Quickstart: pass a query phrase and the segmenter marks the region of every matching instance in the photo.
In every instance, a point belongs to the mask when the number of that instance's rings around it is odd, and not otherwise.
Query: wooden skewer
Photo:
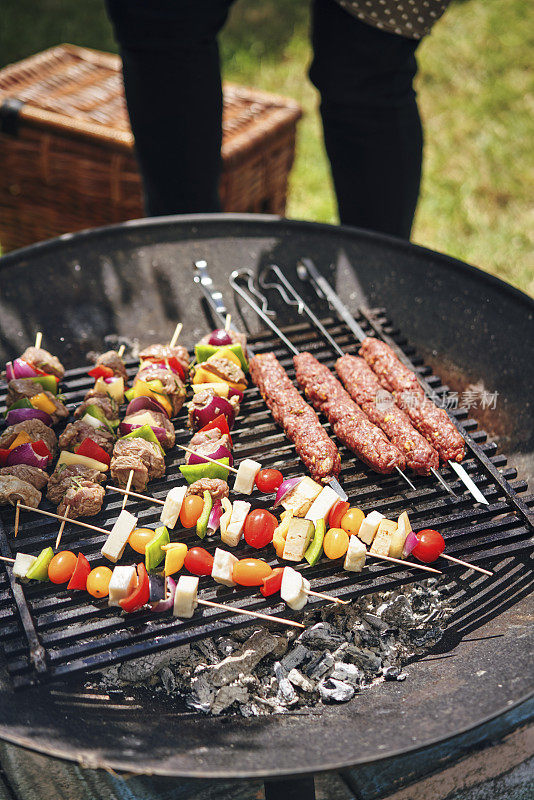
[[[221,609],[232,613],[243,614],[266,620],[301,628],[306,628],[303,624],[284,618],[280,618],[246,609],[236,607],[197,598],[198,604]]]
[[[17,537],[19,528],[20,512],[20,500],[17,500],[15,515],[14,530],[14,536]]]
[[[122,358],[123,354],[124,356],[125,348],[125,344],[121,344],[117,352],[118,356]]]
[[[444,553],[440,556],[452,562],[473,570],[477,571],[488,576],[493,576],[494,573],[490,571],[457,558],[451,556]]]
[[[67,505],[65,512],[65,518],[62,522],[56,539],[55,546],[56,551],[59,546],[63,533],[64,528],[66,523],[71,506]]]
[[[125,495],[135,497],[139,499],[145,500],[152,503],[163,505],[166,503],[162,500],[138,493],[137,492],[113,486],[106,486],[107,490],[118,492]]]
[[[122,503],[122,510],[124,510],[125,509],[129,494],[132,481],[134,474],[134,470],[130,470],[125,492]]]
[[[221,465],[225,469],[237,474],[238,470],[235,468],[228,465],[221,464],[220,461],[214,459],[210,457],[203,454],[199,454],[195,451],[184,445],[176,443],[176,446],[191,454],[197,454],[201,458],[212,463]]]
[[[63,516],[37,508],[32,507],[21,504],[20,505],[21,510],[26,510],[45,516],[62,521],[64,520],[76,525],[104,534],[108,535],[109,531],[105,529],[86,523],[76,519],[69,519]]]
[[[0,557],[0,561],[2,561],[10,563],[15,563],[15,559],[9,557],[1,556]]]
[[[304,589],[304,592],[308,595],[314,596],[331,601],[332,602],[343,605],[350,604],[350,601],[344,600],[337,598],[325,593],[309,590]]]
[[[224,328],[227,333],[230,329],[231,325],[231,314],[227,314],[226,316],[225,323],[225,328]]]
[[[175,347],[174,346],[179,337],[183,327],[183,323],[179,322],[176,327],[172,337],[169,343],[170,348],[171,347]]]
[[[442,572],[438,570],[431,567],[426,566],[405,560],[399,559],[393,557],[381,555],[377,555],[371,552],[367,552],[366,556],[387,561],[404,566],[422,570],[436,574],[442,574]]]
[[[41,347],[42,339],[42,332],[38,331],[37,330],[35,341],[35,348],[37,348],[37,349]]]

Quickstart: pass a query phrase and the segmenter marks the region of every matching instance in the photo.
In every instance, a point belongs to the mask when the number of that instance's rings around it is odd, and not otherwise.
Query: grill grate
[[[250,617],[227,614],[217,609],[200,608],[190,621],[140,613],[124,616],[83,592],[71,593],[50,584],[16,584],[4,564],[0,568],[0,629],[7,665],[15,688],[62,678],[210,636],[250,624]],[[491,504],[477,507],[450,470],[446,476],[460,496],[451,499],[433,479],[416,478],[417,491],[411,492],[399,476],[381,476],[372,472],[342,446],[341,485],[363,511],[376,509],[388,516],[407,510],[415,528],[437,527],[447,539],[447,553],[474,563],[502,564],[508,557],[530,548],[534,496],[519,497],[528,487],[511,466],[462,408],[451,413],[462,431],[468,434],[470,453],[463,465]],[[256,387],[247,389],[233,436],[236,461],[249,456],[269,467],[281,468],[286,478],[303,472],[293,447],[274,423]],[[302,567],[313,581],[313,588],[348,599],[422,579],[423,573],[374,562],[360,575],[343,571],[338,563],[323,559],[314,567]],[[0,551],[9,557],[19,551],[34,553],[56,541],[57,522],[23,511],[18,539],[12,537],[14,510],[3,508],[0,517]],[[287,615],[289,610],[274,598],[264,599],[256,590],[239,587],[235,590],[216,585],[208,578],[200,578],[201,597],[255,610]],[[368,333],[375,332],[399,346],[422,378],[438,393],[447,389],[414,355],[381,312],[361,316],[358,321]],[[310,351],[331,368],[337,356],[307,323],[283,328],[298,349]],[[101,561],[100,552],[104,536],[67,524],[62,541],[63,548],[83,551],[93,566]],[[183,482],[177,466],[184,460],[176,448],[167,457],[167,476],[150,484],[146,493],[162,499],[172,485]],[[65,374],[65,399],[72,408],[79,404],[92,382],[83,366]],[[290,354],[269,331],[250,340],[255,353],[273,350],[292,378],[294,373]],[[94,523],[109,530],[120,512],[122,497],[109,492]],[[358,347],[346,325],[329,318],[323,322],[342,349],[355,353]],[[140,525],[153,526],[159,518],[160,507],[149,508],[146,502],[130,499],[127,508],[138,516]],[[190,437],[184,409],[176,421],[177,441],[186,444]],[[199,542],[194,533],[176,528],[174,536],[190,545]],[[266,497],[255,492],[251,500],[256,507],[270,507]],[[235,552],[240,557],[259,553],[242,542]],[[213,552],[219,540],[217,535],[202,545]],[[458,574],[458,568],[444,563],[443,572]],[[138,365],[131,363],[127,372],[133,377]],[[273,552],[267,549],[259,555],[268,558]],[[46,500],[41,507],[55,510]],[[127,553],[122,562],[128,562],[133,552]]]

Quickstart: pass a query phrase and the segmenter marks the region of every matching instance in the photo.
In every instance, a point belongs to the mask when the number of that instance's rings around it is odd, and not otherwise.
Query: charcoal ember
[[[290,649],[287,653],[281,660],[281,665],[286,674],[290,672],[294,668],[300,665],[311,657],[312,654],[310,650],[303,645],[299,643]]]
[[[221,662],[206,667],[204,674],[214,687],[219,687],[232,682],[238,678],[240,674],[248,674],[254,669],[261,659],[274,650],[277,644],[277,638],[263,629],[257,631],[246,641],[238,654],[229,656]]]
[[[257,704],[253,702],[244,705],[240,705],[239,711],[242,716],[246,718],[263,715],[262,712]]]
[[[359,647],[353,644],[345,643],[333,653],[337,660],[342,660],[346,662],[355,664],[365,672],[376,673],[380,671],[381,665],[381,661],[380,657],[368,649]]]
[[[277,644],[272,652],[272,656],[277,659],[279,659],[284,656],[287,652],[289,647],[289,643],[287,639],[284,635],[276,636],[277,640]]]
[[[213,641],[209,639],[206,639],[193,643],[192,648],[205,663],[214,664],[219,663],[219,654]]]
[[[232,654],[236,650],[241,646],[236,640],[228,637],[223,637],[217,641],[217,647],[220,653],[225,657]]]
[[[383,668],[383,674],[386,681],[403,681],[407,677],[407,673],[401,671],[400,667],[394,666],[388,666]]]
[[[412,607],[407,597],[403,595],[399,595],[390,602],[382,604],[377,611],[383,621],[391,627],[397,628],[414,626],[416,623]]]
[[[318,680],[328,673],[334,666],[335,660],[332,654],[327,652],[323,654],[317,654],[315,658],[312,659],[306,667],[305,671],[308,677],[315,680]]]
[[[147,655],[125,663],[120,666],[118,672],[118,677],[120,681],[128,683],[138,683],[145,682],[147,679],[156,674],[164,667],[175,662],[185,661],[190,655],[190,646],[187,644],[162,653],[155,653]]]
[[[332,625],[326,622],[320,622],[303,631],[298,638],[298,642],[316,650],[325,650],[331,648],[335,648],[343,642],[344,638],[341,634],[337,633]]]
[[[191,681],[191,691],[186,697],[186,704],[188,708],[205,713],[208,713],[211,709],[215,699],[215,690],[206,677],[202,674],[193,677]]]
[[[211,708],[211,714],[218,715],[231,706],[233,703],[246,704],[249,699],[249,692],[245,687],[238,683],[222,686],[217,692]]]
[[[275,662],[273,669],[276,680],[278,683],[278,689],[276,697],[277,700],[280,705],[293,705],[298,702],[298,697],[291,682],[285,676],[282,668],[279,662]]]
[[[169,667],[166,666],[162,668],[159,676],[162,684],[165,690],[168,694],[172,694],[176,688],[176,680],[175,676],[173,672]]]
[[[370,649],[378,649],[380,646],[380,638],[378,632],[374,629],[365,621],[360,621],[353,629],[354,644],[357,645],[363,646]]]
[[[354,686],[332,678],[328,678],[318,683],[318,690],[322,700],[327,703],[338,702],[347,702],[354,696],[355,692]]]
[[[335,679],[350,684],[358,689],[364,681],[364,673],[354,664],[342,662],[335,662],[334,669],[329,678]]]
[[[307,693],[312,693],[315,687],[315,683],[309,679],[298,670],[294,668],[288,673],[287,679],[295,686],[303,691]]]

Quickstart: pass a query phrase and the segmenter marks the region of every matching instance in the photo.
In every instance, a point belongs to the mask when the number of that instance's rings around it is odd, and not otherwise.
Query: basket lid
[[[133,142],[123,90],[120,56],[65,44],[46,50],[0,70],[0,106],[8,99],[21,100],[20,120],[37,126],[51,128],[69,135],[87,136],[123,148],[132,149]],[[295,124],[302,114],[299,104],[293,100],[254,89],[226,83],[224,87],[223,134],[222,156],[226,163],[249,152],[255,147],[265,145],[266,137],[275,136],[282,129]]]

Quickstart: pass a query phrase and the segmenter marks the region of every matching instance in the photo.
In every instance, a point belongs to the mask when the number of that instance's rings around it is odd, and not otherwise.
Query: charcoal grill
[[[490,502],[478,507],[466,493],[452,500],[434,480],[418,478],[414,493],[397,477],[376,476],[342,448],[341,484],[364,510],[375,508],[389,515],[407,509],[418,527],[431,525],[444,530],[450,554],[494,568],[493,578],[474,577],[444,564],[442,570],[454,576],[457,605],[446,637],[433,655],[411,666],[412,680],[367,691],[347,706],[277,718],[215,720],[198,717],[175,704],[127,691],[108,694],[83,690],[75,674],[251,623],[246,617],[229,617],[217,610],[201,611],[189,622],[138,615],[125,619],[81,594],[78,598],[40,586],[13,587],[4,568],[0,574],[0,617],[7,672],[0,700],[0,736],[34,748],[91,763],[142,772],[211,776],[294,774],[360,763],[446,738],[520,702],[530,691],[526,613],[532,578],[528,564],[534,498],[527,493],[527,482],[472,418],[461,410],[453,413],[471,441],[465,467]],[[511,377],[525,347],[526,327],[509,358],[499,325],[508,314],[517,327],[532,326],[532,302],[507,286],[450,259],[382,237],[325,226],[222,215],[208,218],[144,221],[66,237],[3,258],[0,356],[3,361],[23,350],[37,328],[45,331],[45,343],[70,366],[65,379],[67,403],[77,405],[89,385],[83,360],[89,349],[103,348],[106,333],[142,343],[169,338],[177,318],[185,320],[185,343],[191,345],[209,328],[190,272],[193,259],[206,258],[219,288],[226,290],[228,274],[236,264],[259,268],[274,260],[287,264],[291,275],[298,258],[311,252],[324,271],[334,261],[338,262],[331,279],[347,278],[344,294],[361,325],[369,332],[392,338],[435,392],[448,387],[412,347],[427,355],[431,347],[448,383],[485,378],[487,389],[500,389],[503,375],[494,383],[495,363],[485,370],[487,357],[497,350],[505,377]],[[255,388],[247,391],[234,437],[236,459],[251,455],[267,466],[282,466],[286,476],[303,472],[293,448],[275,426]],[[313,587],[344,598],[422,578],[422,573],[375,564],[358,579],[327,561],[307,570]],[[532,431],[511,383],[497,415],[488,421],[529,473],[532,463]],[[3,511],[0,545],[4,554],[19,549],[32,552],[56,539],[57,525],[44,518],[25,514],[16,544],[6,532],[12,524],[13,511]],[[278,309],[290,340],[331,366],[336,356],[309,325],[290,318],[286,309]],[[248,590],[214,589],[206,580],[202,596],[273,613],[288,611]],[[488,300],[499,299],[498,320],[481,313],[485,329],[460,339],[457,328],[476,300],[472,286]],[[291,359],[286,349],[243,310],[242,326],[250,328],[255,352],[273,350],[293,377]],[[97,558],[103,537],[66,525],[63,542],[66,547],[81,547],[90,560]],[[329,316],[322,320],[333,337],[349,353],[358,347],[344,324]],[[169,457],[167,479],[149,484],[149,493],[161,498],[176,478],[180,454]],[[120,509],[121,499],[109,493],[96,524],[110,528]],[[144,502],[131,500],[127,506],[146,524],[154,523],[160,514]],[[464,296],[453,320],[428,327],[446,308],[448,299]],[[489,352],[458,362],[457,353],[483,344]],[[187,442],[183,414],[177,421],[178,442]],[[412,291],[423,268],[429,282]],[[415,321],[414,300],[428,324]],[[533,363],[524,359],[521,372],[527,379]],[[477,663],[488,678],[475,681]],[[366,737],[354,736],[365,720]],[[408,322],[397,329],[391,318]],[[419,297],[434,307],[418,306]]]

